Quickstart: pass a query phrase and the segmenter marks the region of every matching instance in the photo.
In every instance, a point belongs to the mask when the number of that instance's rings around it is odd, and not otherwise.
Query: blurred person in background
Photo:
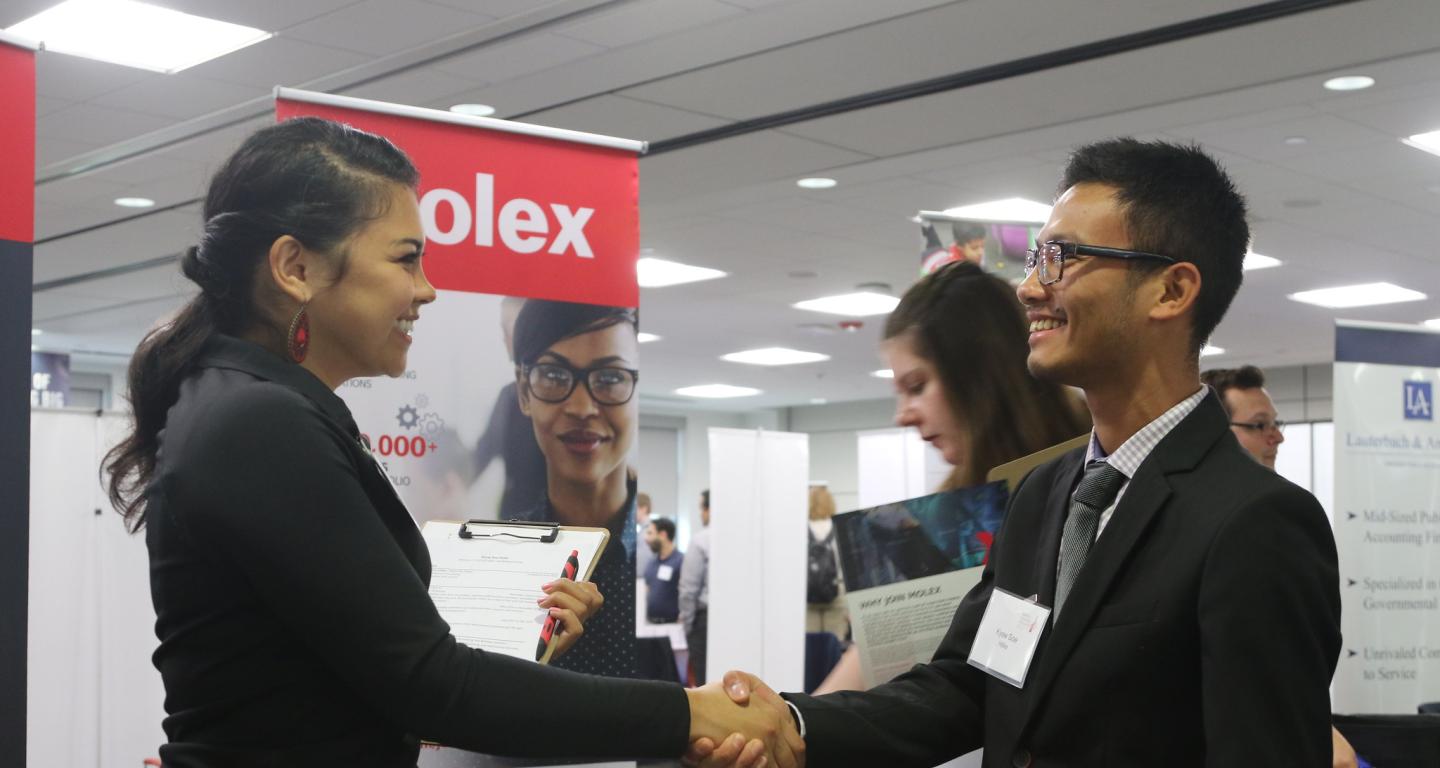
[[[1090,427],[1089,415],[1079,397],[1067,387],[1031,376],[1027,368],[1028,324],[1012,287],[970,262],[953,262],[920,280],[908,289],[886,323],[880,352],[894,374],[897,425],[915,428],[922,438],[936,448],[953,470],[938,490],[944,491],[981,484],[991,468],[1087,433]],[[851,647],[815,693],[863,688],[858,650]]]
[[[1230,419],[1231,430],[1244,448],[1267,468],[1274,470],[1279,446],[1285,439],[1283,433],[1285,422],[1279,419],[1277,410],[1265,386],[1264,373],[1259,369],[1248,365],[1234,369],[1212,369],[1201,374],[1202,382],[1215,390]]]

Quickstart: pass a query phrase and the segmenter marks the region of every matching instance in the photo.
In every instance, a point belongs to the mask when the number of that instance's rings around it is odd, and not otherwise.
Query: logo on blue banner
[[[1404,419],[1409,420],[1433,420],[1433,405],[1432,382],[1404,381]]]

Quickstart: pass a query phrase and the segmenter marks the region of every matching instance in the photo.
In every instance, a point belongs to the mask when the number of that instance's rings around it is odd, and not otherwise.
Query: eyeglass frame
[[[1272,427],[1277,434],[1283,434],[1286,426],[1288,427],[1289,421],[1277,419],[1272,421],[1237,422],[1233,421],[1229,422],[1230,426],[1241,427],[1253,431],[1257,431],[1263,434],[1268,433]]]
[[[1026,249],[1026,260],[1024,266],[1024,273],[1026,280],[1033,273],[1041,270],[1048,259],[1042,260],[1039,253],[1042,248],[1054,245],[1061,248],[1056,274],[1052,279],[1046,280],[1043,275],[1037,276],[1039,283],[1046,286],[1058,283],[1063,277],[1065,260],[1080,256],[1090,256],[1131,260],[1155,260],[1170,264],[1180,263],[1180,260],[1165,255],[1148,252],[1082,244],[1067,241],[1051,240],[1041,244],[1037,247]]]
[[[566,362],[548,360],[521,366],[521,377],[530,396],[542,402],[554,405],[566,402],[574,393],[582,380],[588,394],[595,403],[607,406],[620,406],[628,404],[634,397],[638,388],[639,370],[610,364],[593,365],[585,368],[578,368]],[[606,402],[596,396],[590,381],[590,375],[607,370],[619,371],[629,375],[631,380],[631,390],[627,399],[617,402]],[[531,372],[542,366],[550,366],[567,371],[571,376],[571,386],[564,396],[557,399],[548,399],[537,394],[530,380]]]

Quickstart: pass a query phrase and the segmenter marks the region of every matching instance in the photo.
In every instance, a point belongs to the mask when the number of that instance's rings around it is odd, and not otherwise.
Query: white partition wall
[[[804,680],[804,636],[809,455],[807,435],[756,430],[712,428],[708,431],[711,501],[707,678],[717,680],[725,670],[736,668],[756,673],[777,690],[802,690]]]
[[[951,469],[938,451],[926,443],[913,428],[888,428],[857,432],[859,509],[863,509],[925,495],[939,487]]]
[[[94,412],[34,411],[31,420],[30,606],[29,610],[27,760],[28,768],[138,768],[144,759],[156,756],[163,741],[163,686],[150,658],[156,645],[148,582],[148,559],[143,535],[130,536],[110,507],[100,483],[99,466],[104,453],[121,435],[126,424],[120,416],[97,416]]]

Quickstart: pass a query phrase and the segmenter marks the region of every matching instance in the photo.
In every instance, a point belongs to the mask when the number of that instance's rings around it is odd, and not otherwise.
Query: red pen
[[[547,615],[537,644],[536,661],[541,660],[544,656],[553,636],[557,622],[556,618],[552,615]],[[574,580],[578,572],[578,550],[572,550],[564,565],[560,578]]]

